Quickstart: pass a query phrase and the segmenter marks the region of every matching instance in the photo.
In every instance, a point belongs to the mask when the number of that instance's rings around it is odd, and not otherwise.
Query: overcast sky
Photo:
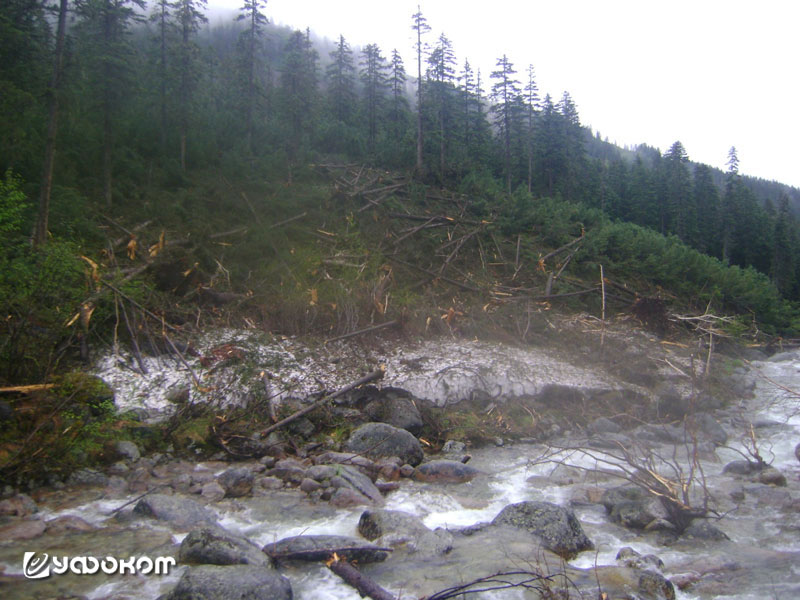
[[[403,56],[410,75],[416,71],[410,18],[419,3],[432,29],[427,38],[432,42],[443,31],[452,41],[460,69],[466,57],[487,79],[498,57],[507,54],[523,80],[528,63],[534,66],[541,97],[548,93],[557,101],[566,89],[577,105],[582,123],[622,146],[644,143],[666,151],[674,141],[681,140],[691,159],[724,169],[729,148],[736,145],[742,173],[800,186],[800,81],[798,29],[800,25],[800,0],[487,0],[269,0],[265,12],[272,22],[299,28],[310,27],[316,34],[335,40],[341,33],[353,47],[377,42],[387,57],[395,47]],[[209,0],[209,6],[240,7],[242,0]]]

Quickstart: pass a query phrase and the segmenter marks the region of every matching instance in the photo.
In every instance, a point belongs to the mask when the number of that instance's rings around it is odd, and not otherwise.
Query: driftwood
[[[366,383],[382,379],[385,374],[385,366],[382,365],[379,369],[346,386],[331,394],[327,395],[316,401],[307,407],[296,412],[282,420],[272,425],[261,432],[261,436],[264,437],[273,431],[278,429],[311,412],[325,403],[350,391]]]
[[[336,554],[332,559],[326,563],[329,569],[341,578],[349,585],[357,590],[361,597],[368,597],[374,600],[397,600],[396,596],[383,588],[359,571],[351,564],[345,560],[340,559]]]
[[[336,556],[346,559],[346,557],[356,557],[365,553],[382,552],[388,553],[393,552],[393,548],[389,548],[370,546],[347,546],[325,547],[303,550],[280,552],[271,550],[268,544],[263,551],[272,559],[276,561],[308,561],[308,562],[329,560],[331,556]]]
[[[394,320],[383,323],[345,334],[328,339],[325,343],[328,343],[345,339],[372,332],[381,329],[398,325],[400,321],[396,320]]]

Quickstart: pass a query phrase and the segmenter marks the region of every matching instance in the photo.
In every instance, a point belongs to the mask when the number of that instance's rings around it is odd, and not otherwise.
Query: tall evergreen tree
[[[316,69],[316,54],[311,45],[309,34],[297,30],[289,38],[285,45],[281,75],[281,89],[283,113],[287,116],[290,127],[289,149],[290,157],[294,161],[301,146],[304,132],[309,129],[313,117],[312,113],[317,90]]]
[[[538,108],[539,101],[538,88],[535,77],[535,71],[533,65],[529,65],[527,71],[527,81],[524,89],[525,95],[525,107],[527,119],[527,129],[526,133],[527,143],[526,150],[527,154],[528,168],[527,180],[528,184],[528,192],[532,194],[533,168],[533,152],[535,115]]]
[[[253,121],[259,89],[257,78],[258,61],[262,50],[262,38],[264,27],[269,23],[263,11],[268,0],[244,0],[243,5],[239,8],[240,13],[237,17],[237,21],[245,21],[246,27],[240,35],[239,44],[244,74],[245,91],[244,95],[245,113],[246,144],[249,151],[253,152]]]
[[[75,6],[81,19],[79,31],[85,45],[84,52],[91,71],[94,84],[99,90],[99,99],[101,106],[102,132],[102,165],[103,197],[108,208],[112,205],[112,178],[115,141],[115,122],[132,77],[130,71],[131,57],[134,51],[129,42],[128,36],[132,23],[138,19],[136,10],[144,9],[144,0],[80,0]]]
[[[711,169],[706,165],[700,164],[695,167],[692,192],[698,215],[698,239],[696,249],[721,259],[721,251],[722,217],[719,191],[712,178]]]
[[[176,0],[174,13],[180,35],[180,42],[178,46],[179,81],[178,90],[178,125],[180,132],[180,149],[181,171],[186,172],[186,141],[189,134],[189,116],[192,111],[192,105],[199,75],[198,59],[199,49],[195,41],[195,37],[203,24],[209,21],[201,11],[206,8],[206,0]]]
[[[363,49],[360,75],[364,89],[364,99],[367,119],[368,143],[368,151],[374,155],[376,144],[379,112],[388,86],[386,72],[387,66],[379,48],[376,44],[369,44]]]
[[[677,235],[681,240],[690,245],[695,245],[697,241],[696,229],[697,213],[694,203],[694,197],[691,193],[691,180],[688,168],[689,157],[680,141],[676,141],[664,156],[667,217],[667,230]]]
[[[446,156],[450,135],[451,108],[454,89],[455,69],[455,55],[450,40],[442,33],[430,53],[428,59],[429,67],[427,72],[428,86],[431,93],[432,99],[436,106],[436,118],[438,122],[439,160],[439,169],[440,177],[444,177],[447,169],[446,162]]]
[[[495,116],[495,122],[502,140],[506,191],[510,196],[512,179],[511,166],[511,145],[515,106],[519,96],[519,81],[514,77],[516,73],[511,62],[505,54],[496,62],[497,70],[492,72],[491,77],[495,82],[492,87],[491,97],[493,101],[492,110]]]
[[[786,297],[790,296],[796,283],[794,279],[795,267],[795,256],[797,252],[796,241],[796,224],[790,210],[788,196],[784,194],[779,200],[778,213],[775,221],[773,233],[773,251],[771,269],[771,278],[782,294]]]
[[[327,67],[325,72],[327,81],[327,92],[332,112],[335,118],[345,123],[350,123],[352,110],[356,98],[355,85],[355,69],[352,51],[344,36],[340,35],[336,48],[329,54],[332,61]]]
[[[40,247],[47,243],[48,224],[50,207],[50,201],[56,146],[56,138],[58,126],[59,96],[63,73],[63,60],[66,32],[66,20],[68,8],[68,0],[60,0],[54,57],[53,75],[48,90],[48,123],[45,144],[45,150],[39,195],[39,203],[36,222],[32,238],[33,247]]]
[[[415,167],[417,174],[424,174],[423,147],[423,95],[422,58],[424,50],[423,35],[431,30],[418,4],[417,11],[412,17],[412,28],[416,33],[416,39],[415,48],[417,55],[417,62],[418,66],[417,77],[417,127],[416,160]]]

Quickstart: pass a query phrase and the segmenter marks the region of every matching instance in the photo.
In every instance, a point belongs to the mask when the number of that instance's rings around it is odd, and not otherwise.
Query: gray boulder
[[[433,483],[462,483],[470,481],[480,474],[480,471],[468,465],[457,461],[445,460],[435,460],[419,465],[416,469],[412,477],[418,481]]]
[[[415,516],[405,512],[379,509],[364,511],[359,519],[358,531],[363,537],[380,545],[395,548],[401,547],[410,553],[431,557],[445,554],[453,548],[453,537],[449,532],[441,528],[431,530],[423,524],[422,520]]]
[[[167,522],[171,525],[180,528],[190,528],[205,525],[216,525],[216,518],[213,512],[192,499],[184,496],[178,495],[151,494],[141,499],[132,510],[136,516],[148,517]]]
[[[382,503],[383,499],[382,495],[371,479],[359,471],[355,468],[348,465],[336,465],[334,468],[336,473],[330,480],[330,484],[335,488],[349,488],[357,492],[365,497],[370,501],[374,503]]]
[[[621,432],[622,428],[612,420],[605,417],[599,417],[588,426],[589,431],[593,433],[607,433],[616,434]]]
[[[118,457],[133,462],[137,461],[141,456],[138,446],[134,442],[128,441],[120,441],[115,444],[115,452]]]
[[[253,473],[249,470],[245,468],[234,468],[224,471],[216,480],[224,490],[226,497],[242,497],[251,494],[253,489],[254,477]]]
[[[271,562],[258,546],[246,539],[228,532],[221,528],[204,528],[194,530],[185,537],[180,546],[179,559],[180,563],[224,565],[246,564],[264,567],[271,567]]]
[[[492,526],[506,525],[525,530],[541,539],[543,546],[567,560],[574,558],[580,552],[594,548],[593,544],[585,534],[580,523],[572,511],[551,503],[527,501],[507,506],[492,521]]]
[[[644,598],[655,600],[675,600],[676,596],[675,590],[673,584],[661,574],[653,571],[644,571],[639,575],[638,586],[638,591],[642,594]]]
[[[665,512],[659,503],[643,489],[637,486],[627,485],[606,490],[601,498],[601,502],[604,506],[612,521],[633,529],[644,529],[656,521],[665,518]]]
[[[293,596],[291,586],[288,580],[274,571],[265,569],[261,566],[244,565],[219,566],[215,565],[204,565],[187,569],[174,589],[166,596],[166,600],[292,600]]]
[[[800,443],[798,443],[794,450],[794,453],[798,461],[800,461]]]
[[[709,523],[708,521],[700,519],[694,519],[691,523],[682,533],[682,537],[690,539],[695,539],[711,541],[724,541],[730,539],[723,531]]]
[[[421,463],[424,455],[419,441],[409,432],[384,423],[368,423],[361,426],[353,432],[346,444],[346,449],[351,452],[364,455],[372,459],[395,456],[399,458],[405,463],[415,466]]]
[[[101,472],[90,468],[82,468],[70,474],[67,480],[67,484],[71,486],[106,486],[109,480],[108,476]]]
[[[728,436],[725,430],[716,419],[707,413],[702,413],[696,416],[696,422],[699,430],[709,438],[715,445],[723,445],[727,442]]]
[[[364,407],[364,411],[372,420],[388,424],[398,428],[406,430],[415,435],[421,433],[423,426],[423,421],[420,413],[416,406],[414,396],[402,389],[388,387],[375,391],[376,397]]]
[[[361,563],[382,562],[388,557],[388,552],[380,547],[357,538],[333,535],[303,535],[289,537],[264,546],[263,551],[275,560],[283,560],[288,559],[314,562],[328,559],[334,552],[349,561],[357,561]]]

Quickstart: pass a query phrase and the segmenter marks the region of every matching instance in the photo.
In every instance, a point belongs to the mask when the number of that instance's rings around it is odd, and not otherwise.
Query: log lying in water
[[[368,597],[374,600],[397,600],[396,596],[383,588],[362,573],[355,567],[347,561],[342,559],[335,553],[333,556],[326,564],[330,570],[342,579],[349,585],[357,590],[362,597]]]

